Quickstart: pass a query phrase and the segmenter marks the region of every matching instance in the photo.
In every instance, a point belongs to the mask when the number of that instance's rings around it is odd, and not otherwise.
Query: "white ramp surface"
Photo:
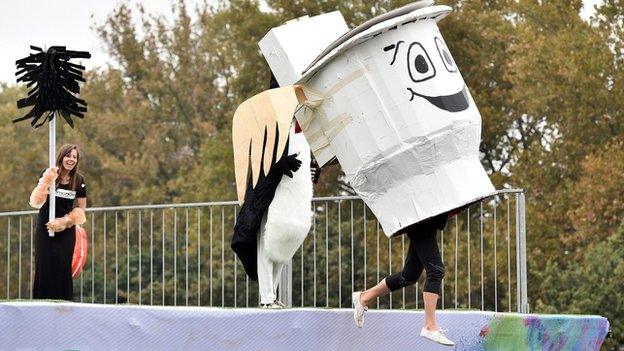
[[[0,302],[0,350],[259,350],[275,351],[340,350],[509,350],[534,349],[557,350],[599,350],[608,330],[608,320],[596,316],[533,315],[506,314],[476,311],[442,311],[438,313],[439,324],[448,330],[448,336],[457,343],[455,348],[443,347],[420,337],[419,332],[424,320],[423,311],[408,311],[372,310],[367,313],[364,328],[358,329],[354,324],[351,309],[314,309],[302,308],[278,310],[252,309],[234,309],[199,307],[166,307],[43,302]]]

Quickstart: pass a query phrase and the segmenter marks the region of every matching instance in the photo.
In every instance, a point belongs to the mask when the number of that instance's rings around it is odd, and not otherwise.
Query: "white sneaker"
[[[280,304],[274,301],[274,302],[267,304],[260,304],[260,307],[264,309],[283,309],[284,307],[284,305],[280,303]]]
[[[441,329],[433,330],[435,331],[430,331],[423,327],[421,330],[420,336],[446,346],[453,346],[456,344],[445,336],[445,331]]]
[[[353,292],[352,295],[352,300],[354,308],[355,308],[354,313],[354,319],[355,323],[358,328],[362,328],[364,323],[364,314],[368,309],[368,307],[361,304],[360,299],[362,292]]]
[[[273,303],[275,305],[279,306],[279,308],[286,308],[286,305],[280,301],[276,299]]]
[[[273,310],[279,310],[286,307],[281,303],[282,302],[278,303],[275,301],[273,301],[273,302],[265,304],[261,304],[260,307],[265,308],[267,308]]]

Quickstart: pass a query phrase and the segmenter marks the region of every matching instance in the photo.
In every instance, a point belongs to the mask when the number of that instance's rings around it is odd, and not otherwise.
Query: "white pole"
[[[56,120],[54,112],[53,113],[52,118],[49,123],[49,167],[55,167],[55,160],[56,138]],[[49,221],[55,220],[55,181],[53,181],[49,189]],[[53,230],[49,230],[49,236],[53,238],[55,234]]]

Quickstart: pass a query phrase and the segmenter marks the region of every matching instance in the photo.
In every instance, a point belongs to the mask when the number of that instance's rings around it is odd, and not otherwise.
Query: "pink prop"
[[[88,244],[87,231],[81,226],[77,225],[76,228],[75,245],[72,262],[71,270],[73,279],[78,277],[82,271],[87,259],[88,248]]]

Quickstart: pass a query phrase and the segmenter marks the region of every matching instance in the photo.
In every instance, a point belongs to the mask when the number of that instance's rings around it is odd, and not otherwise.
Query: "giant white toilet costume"
[[[374,18],[349,31],[341,14],[336,12],[293,20],[271,30],[258,44],[280,86],[281,98],[271,99],[271,104],[256,104],[252,108],[260,119],[269,112],[288,116],[284,111],[292,111],[299,123],[315,157],[321,166],[335,159],[339,162],[349,183],[377,217],[387,236],[398,234],[402,229],[431,217],[460,208],[493,194],[494,188],[479,160],[479,146],[481,131],[481,116],[437,26],[437,22],[453,11],[449,6],[435,6],[433,0],[422,0]],[[240,171],[237,164],[237,179],[239,191],[247,178],[247,170]],[[251,172],[253,180],[260,169],[257,165]]]
[[[437,26],[437,22],[453,11],[449,6],[434,6],[432,0],[423,0],[377,17],[345,33],[346,24],[338,12],[298,20],[273,29],[260,42],[260,48],[281,86],[292,84],[300,86],[305,94],[304,107],[298,109],[296,116],[319,164],[323,165],[335,157],[341,166],[349,183],[375,214],[388,237],[398,233],[401,229],[430,217],[461,207],[493,194],[495,190],[479,160],[479,146],[481,130],[481,116]],[[326,45],[320,54],[306,51],[304,43],[319,43]],[[318,45],[309,45],[312,52]],[[326,44],[333,37],[332,44]]]

